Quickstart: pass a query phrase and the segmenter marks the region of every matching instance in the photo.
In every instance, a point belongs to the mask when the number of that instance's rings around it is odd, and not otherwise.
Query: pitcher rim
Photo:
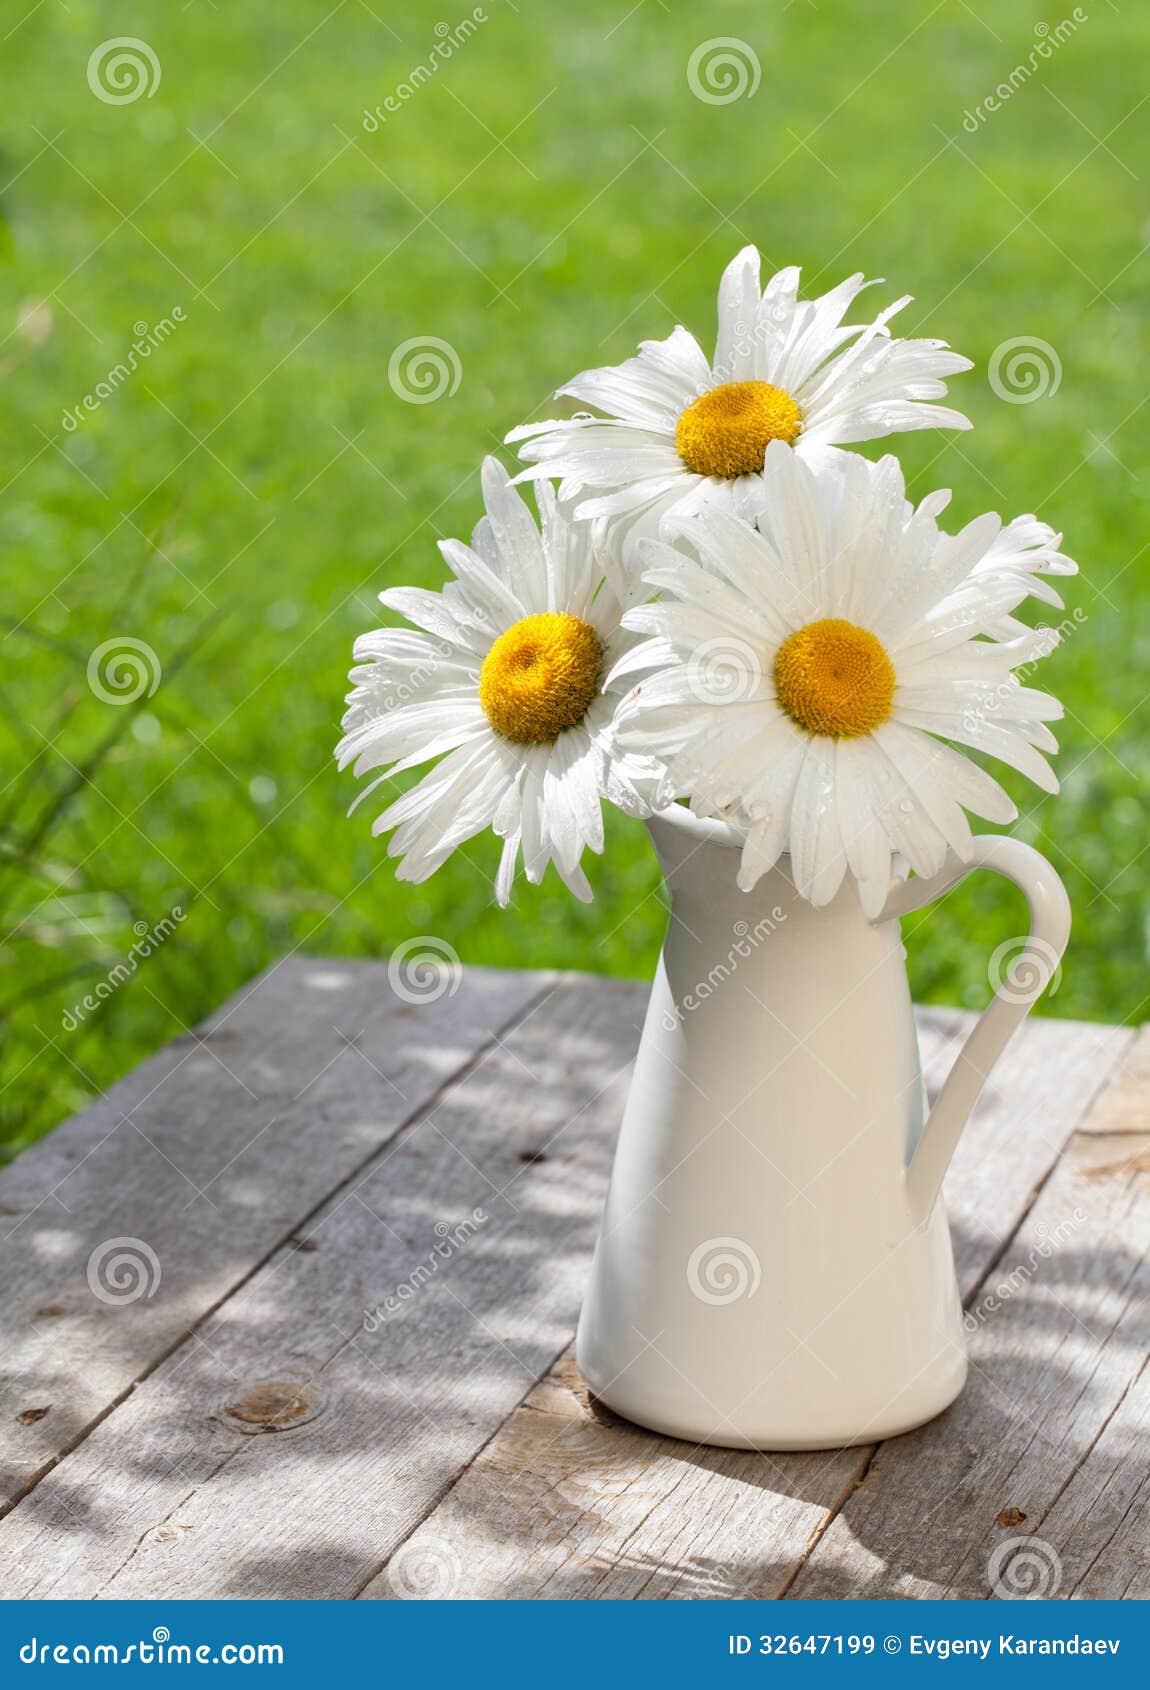
[[[682,804],[674,803],[653,812],[648,818],[648,822],[663,822],[675,827],[696,844],[715,844],[742,851],[747,836],[736,824],[716,818],[698,817]]]

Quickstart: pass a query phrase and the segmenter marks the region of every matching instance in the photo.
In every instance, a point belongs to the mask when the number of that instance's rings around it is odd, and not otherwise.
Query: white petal
[[[790,853],[796,889],[818,907],[830,902],[839,888],[846,869],[846,858],[835,805],[835,741],[813,735],[801,767],[791,808]]]
[[[496,901],[501,908],[507,908],[511,898],[520,845],[520,834],[516,832],[507,836],[504,843],[495,885]]]
[[[493,537],[525,614],[537,613],[547,610],[547,573],[540,533],[522,497],[515,488],[507,471],[493,456],[483,462],[482,482],[485,505]]]
[[[905,725],[917,727],[987,753],[1015,768],[1044,790],[1053,793],[1059,791],[1057,778],[1044,759],[1020,733],[993,723],[973,713],[964,717],[958,717],[942,712],[899,710],[899,718]]]
[[[864,743],[857,740],[843,740],[837,743],[835,763],[835,798],[840,831],[849,866],[859,884],[864,907],[869,915],[877,914],[886,900],[891,882],[890,843],[874,812],[871,789],[867,774],[868,753]]]
[[[948,847],[963,860],[968,860],[971,849],[971,834],[969,824],[951,789],[942,746],[928,736],[917,733],[895,722],[888,722],[875,731],[874,741],[902,776],[917,803],[946,841]]]
[[[873,735],[858,742],[862,750],[864,774],[870,788],[872,809],[894,850],[903,854],[917,874],[928,875],[938,872],[947,858],[947,841],[921,805],[916,794],[903,775],[885,754]]]
[[[714,362],[715,380],[722,383],[751,379],[754,373],[755,331],[762,297],[759,254],[755,246],[746,246],[729,264],[720,281],[718,297],[718,330]]]

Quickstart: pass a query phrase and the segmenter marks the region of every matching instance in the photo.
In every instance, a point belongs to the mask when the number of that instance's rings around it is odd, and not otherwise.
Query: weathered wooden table
[[[959,1403],[927,1428],[876,1447],[786,1456],[689,1447],[627,1425],[590,1401],[572,1363],[572,1335],[646,995],[640,984],[471,969],[418,1005],[395,998],[384,965],[296,959],[283,962],[227,1003],[200,1032],[178,1039],[0,1176],[0,1224],[4,1237],[1,1586],[5,1597],[451,1597],[634,1598],[985,1596],[994,1551],[1021,1535],[1042,1539],[1049,1595],[1150,1596],[1144,1308],[1150,1043],[1126,1029],[1033,1019],[1013,1044],[966,1135],[946,1187],[960,1279],[970,1311],[972,1374]],[[928,1079],[937,1084],[967,1017],[931,1009],[919,1015]]]

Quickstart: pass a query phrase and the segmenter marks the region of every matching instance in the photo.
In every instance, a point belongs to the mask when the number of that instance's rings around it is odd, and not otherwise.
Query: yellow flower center
[[[872,732],[890,717],[896,681],[894,666],[878,637],[846,620],[831,618],[814,622],[790,635],[779,648],[773,671],[778,702],[787,715],[805,732],[837,738],[855,738]]]
[[[682,413],[676,426],[675,445],[677,453],[690,470],[700,475],[730,478],[762,470],[767,444],[778,438],[793,446],[802,429],[802,412],[793,398],[784,390],[762,380],[727,383],[703,394]]]
[[[603,652],[599,636],[590,625],[567,613],[540,613],[517,622],[493,643],[481,667],[479,686],[480,703],[496,733],[516,744],[547,743],[582,720],[596,692]]]

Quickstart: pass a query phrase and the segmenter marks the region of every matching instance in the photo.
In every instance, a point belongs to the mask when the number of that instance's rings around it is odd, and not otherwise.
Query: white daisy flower
[[[1074,575],[1079,565],[1059,550],[1063,536],[1030,513],[1016,518],[1003,528],[974,568],[970,585],[973,604],[992,578],[996,585],[1011,584],[1015,591],[1013,610],[1029,596],[1060,610],[1065,606],[1057,590],[1044,577],[1051,575]],[[1026,624],[1009,614],[995,614],[979,630],[994,639],[1011,640],[1028,632]]]
[[[1058,784],[1042,753],[1058,748],[1045,722],[1063,714],[1056,700],[1024,686],[1012,670],[1054,649],[1057,633],[1027,630],[1003,643],[977,637],[1018,595],[1009,571],[986,568],[1000,530],[997,516],[981,516],[952,538],[937,529],[934,499],[909,507],[898,462],[889,456],[876,465],[847,453],[816,474],[782,444],[770,444],[763,471],[769,495],[757,529],[727,512],[667,523],[679,545],[649,542],[643,546],[647,584],[670,597],[629,611],[624,622],[671,645],[676,661],[634,689],[621,726],[622,743],[668,761],[668,785],[700,814],[727,814],[747,828],[738,883],[747,890],[788,850],[796,888],[818,906],[831,900],[848,871],[856,877],[866,913],[877,914],[888,893],[895,852],[919,874],[937,873],[949,850],[968,857],[971,835],[963,808],[1001,824],[1015,818],[1015,807],[997,782],[941,739],[991,754],[1053,792]]]
[[[537,488],[542,533],[501,465],[489,457],[482,468],[486,517],[475,527],[471,547],[453,539],[439,545],[454,578],[440,593],[405,587],[380,593],[381,603],[407,616],[420,632],[386,627],[358,638],[338,764],[353,764],[356,775],[382,769],[357,802],[385,781],[436,756],[443,760],[374,821],[374,833],[396,829],[388,853],[401,859],[397,877],[417,882],[428,878],[459,845],[490,826],[505,842],[495,890],[500,904],[508,903],[521,850],[528,880],[538,884],[551,861],[569,888],[586,901],[592,896],[580,862],[584,848],[603,850],[602,796],[635,814],[648,814],[662,770],[641,755],[619,755],[613,741],[615,712],[631,681],[605,678],[637,641],[619,626],[619,604],[604,579],[588,528],[566,520],[549,485]]]
[[[945,377],[970,368],[972,363],[936,339],[893,339],[886,324],[911,298],[905,295],[867,324],[843,325],[843,316],[866,283],[859,273],[815,300],[798,302],[799,269],[786,268],[761,287],[759,252],[748,246],[730,263],[719,285],[717,345],[711,363],[689,331],[679,326],[666,340],[642,342],[638,355],[620,365],[586,371],[558,391],[607,413],[519,426],[506,437],[533,466],[517,479],[561,476],[560,498],[578,498],[587,490],[598,490],[575,507],[579,518],[616,517],[655,505],[659,513],[715,501],[748,515],[761,498],[757,482],[768,443],[780,439],[803,457],[823,453],[830,447],[927,427],[970,428],[964,415],[930,402],[946,395]]]

